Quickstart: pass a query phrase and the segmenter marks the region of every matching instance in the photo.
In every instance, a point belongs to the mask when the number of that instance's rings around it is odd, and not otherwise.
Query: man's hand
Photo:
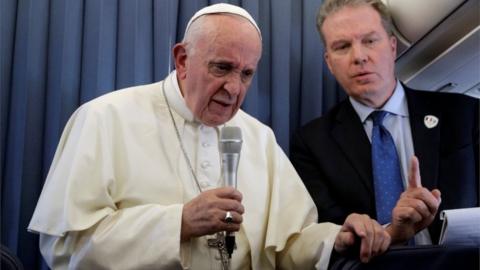
[[[392,243],[401,243],[407,241],[419,231],[429,226],[434,219],[441,201],[441,195],[439,190],[435,189],[430,192],[427,188],[422,187],[421,182],[418,159],[414,156],[411,160],[411,165],[409,173],[408,187],[401,195],[395,207],[392,211],[392,222],[387,228],[387,233],[388,231],[392,238]]]
[[[381,254],[387,250],[391,241],[390,235],[385,230],[378,222],[372,219],[368,215],[350,214],[346,219],[335,241],[334,247],[337,252],[342,253],[356,244],[356,241],[360,241],[360,260],[363,262],[368,262],[373,257]]]
[[[231,187],[224,187],[205,191],[184,205],[182,215],[181,240],[182,242],[187,241],[191,238],[215,233],[221,231],[238,231],[243,220],[242,215],[244,212],[244,208],[241,203],[242,195],[239,191]],[[230,211],[233,217],[233,221],[229,223],[225,222],[226,211]]]

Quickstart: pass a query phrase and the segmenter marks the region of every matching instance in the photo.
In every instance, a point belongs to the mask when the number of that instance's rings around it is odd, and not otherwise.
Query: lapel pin
[[[439,120],[436,116],[432,115],[426,115],[424,118],[424,122],[425,126],[429,129],[436,127],[438,124]]]

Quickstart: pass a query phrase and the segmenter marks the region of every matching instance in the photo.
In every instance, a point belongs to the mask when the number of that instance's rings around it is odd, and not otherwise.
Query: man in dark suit
[[[479,100],[456,94],[438,93],[412,90],[402,84],[394,76],[394,62],[396,54],[396,40],[392,33],[390,15],[380,0],[348,1],[326,0],[322,6],[317,17],[317,26],[325,46],[325,60],[330,70],[345,90],[349,97],[320,118],[314,120],[299,130],[292,140],[291,157],[293,163],[317,205],[320,222],[328,221],[339,223],[351,212],[364,213],[378,218],[377,211],[380,203],[375,192],[378,187],[374,179],[372,152],[373,111],[386,111],[383,124],[393,139],[398,159],[403,191],[397,198],[391,213],[391,220],[385,223],[392,236],[392,243],[402,243],[414,237],[416,244],[437,243],[440,227],[437,210],[478,206],[479,170]]]

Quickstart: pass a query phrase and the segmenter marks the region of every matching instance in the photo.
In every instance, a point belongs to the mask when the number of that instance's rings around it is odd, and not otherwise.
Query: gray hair
[[[324,22],[327,17],[343,8],[348,6],[353,7],[357,7],[363,5],[368,5],[378,12],[381,18],[383,26],[388,35],[393,36],[393,25],[391,15],[386,5],[380,0],[325,0],[321,6],[318,12],[316,21],[317,29],[319,33],[323,43],[325,44],[325,38],[321,30]]]
[[[182,41],[185,44],[186,48],[192,55],[195,54],[195,48],[194,44],[200,39],[205,37],[209,32],[214,32],[217,30],[213,27],[208,27],[208,24],[213,22],[208,21],[209,17],[218,15],[229,16],[246,22],[250,22],[251,25],[255,27],[259,35],[260,41],[262,38],[261,33],[258,27],[254,24],[249,19],[244,17],[244,16],[233,13],[228,13],[215,13],[207,14],[200,16],[191,22],[187,28]]]
[[[230,4],[224,3],[220,3],[204,7],[196,12],[189,21],[186,27],[185,33],[184,37],[182,41],[186,45],[187,49],[193,53],[194,48],[190,48],[189,44],[195,43],[197,39],[209,31],[214,31],[205,26],[206,20],[204,19],[210,15],[228,15],[240,17],[250,22],[254,26],[262,40],[262,37],[260,29],[255,21],[251,15],[244,9],[238,6]]]
[[[213,31],[209,28],[205,26],[205,18],[208,16],[202,16],[197,19],[187,28],[182,41],[185,45],[187,50],[192,54],[194,54],[195,48],[195,46],[190,45],[197,42],[198,38],[204,36],[207,32],[208,31]]]

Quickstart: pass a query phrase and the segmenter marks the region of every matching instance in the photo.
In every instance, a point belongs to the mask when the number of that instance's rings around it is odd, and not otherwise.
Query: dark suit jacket
[[[313,198],[318,209],[319,222],[327,221],[342,224],[349,213],[365,213],[376,219],[375,200],[372,173],[370,143],[359,118],[348,99],[345,99],[325,115],[312,121],[300,129],[292,139],[291,152],[291,160]],[[411,90],[405,87],[415,154],[419,159],[422,182],[423,186],[429,189],[438,188],[442,193],[442,202],[439,210],[448,209],[479,206],[479,100],[462,95]],[[437,214],[435,221],[429,228],[433,243],[437,242],[441,225]],[[438,126],[430,129],[426,128],[424,121],[425,115],[433,115],[439,118]]]

